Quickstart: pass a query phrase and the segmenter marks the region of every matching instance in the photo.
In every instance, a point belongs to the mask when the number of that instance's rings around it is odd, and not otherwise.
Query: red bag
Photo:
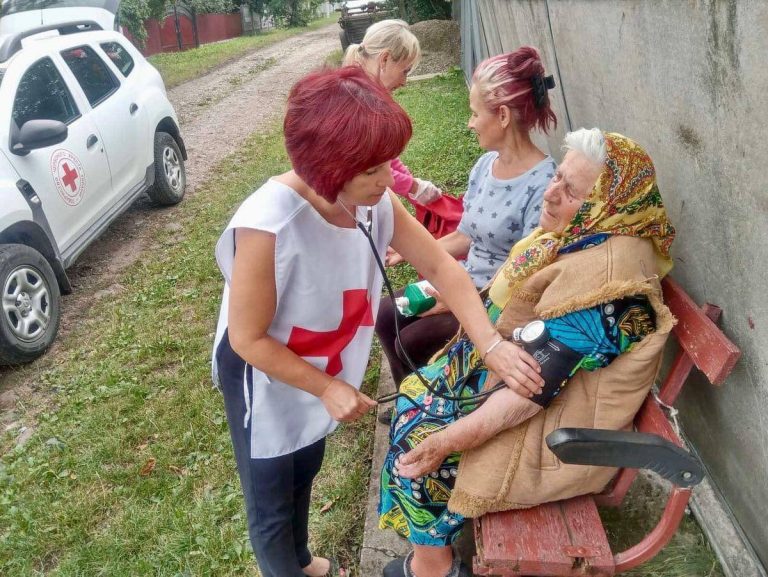
[[[447,194],[443,194],[443,196],[428,205],[423,205],[413,202],[415,210],[416,217],[435,238],[440,238],[454,231],[457,227],[463,213],[463,203],[462,199],[451,196]]]

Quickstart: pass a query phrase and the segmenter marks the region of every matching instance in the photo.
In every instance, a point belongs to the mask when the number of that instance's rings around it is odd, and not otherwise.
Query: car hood
[[[117,16],[120,0],[3,0],[0,15],[0,44],[4,38],[39,27],[62,23],[78,21],[95,21],[102,29],[112,30],[117,28]]]

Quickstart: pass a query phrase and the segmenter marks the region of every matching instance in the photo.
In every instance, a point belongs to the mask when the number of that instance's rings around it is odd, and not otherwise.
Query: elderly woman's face
[[[544,194],[544,201],[539,224],[545,232],[562,233],[574,217],[594,186],[602,170],[602,166],[596,165],[580,152],[568,151]]]

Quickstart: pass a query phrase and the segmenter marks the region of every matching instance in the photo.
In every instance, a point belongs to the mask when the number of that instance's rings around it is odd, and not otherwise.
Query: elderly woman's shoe
[[[383,571],[383,577],[416,577],[411,568],[411,562],[414,554],[412,550],[408,555],[394,559],[386,565]],[[449,571],[444,577],[472,577],[470,572],[464,563],[462,563],[459,557],[454,553],[453,563]]]

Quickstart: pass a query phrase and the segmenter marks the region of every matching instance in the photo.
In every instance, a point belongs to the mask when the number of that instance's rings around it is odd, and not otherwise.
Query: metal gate
[[[184,50],[199,46],[199,40],[196,22],[196,17],[193,9],[182,2],[176,2],[167,7],[166,16],[162,22],[160,28],[160,35],[161,47],[163,52]]]

